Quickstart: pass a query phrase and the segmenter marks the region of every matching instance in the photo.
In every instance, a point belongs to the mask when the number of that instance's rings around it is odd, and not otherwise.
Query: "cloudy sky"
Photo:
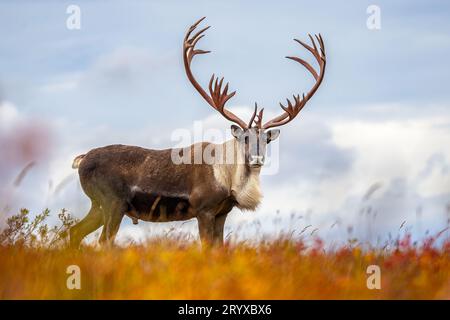
[[[1,1],[0,9],[0,199],[3,212],[13,212],[22,206],[37,211],[49,206],[54,212],[63,207],[79,217],[83,217],[90,203],[81,191],[76,173],[70,168],[73,157],[94,147],[117,143],[131,144],[151,148],[173,147],[172,133],[180,128],[194,132],[196,120],[205,128],[229,129],[229,123],[214,112],[193,89],[186,78],[182,64],[181,47],[185,29],[200,17],[207,16],[205,23],[213,26],[198,46],[213,52],[196,58],[193,65],[198,78],[205,85],[213,72],[225,76],[237,93],[229,103],[230,108],[247,120],[255,101],[266,109],[267,118],[279,112],[278,102],[295,93],[306,92],[313,82],[305,70],[283,57],[291,54],[311,59],[292,39],[307,39],[307,33],[321,33],[325,41],[328,59],[327,72],[321,88],[295,121],[282,128],[279,144],[279,169],[262,175],[263,203],[256,213],[233,212],[227,226],[229,232],[239,223],[262,223],[261,232],[275,234],[281,230],[310,228],[323,237],[333,240],[347,237],[348,227],[352,225],[354,234],[366,242],[397,234],[403,221],[417,239],[428,231],[436,233],[446,227],[450,209],[450,59],[450,4],[442,1],[348,1],[339,4],[335,1],[285,1],[281,4],[257,1],[90,1]],[[125,218],[121,235],[139,237],[151,231],[154,224],[142,223],[136,228]],[[75,4],[81,9],[80,30],[67,29],[68,6]],[[371,14],[366,11],[371,4],[380,8],[380,29],[367,28]],[[195,221],[178,227],[195,231]],[[17,182],[19,173],[30,163],[27,174]]]

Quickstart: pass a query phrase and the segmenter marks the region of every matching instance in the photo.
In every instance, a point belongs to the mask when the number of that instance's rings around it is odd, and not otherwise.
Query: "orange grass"
[[[199,244],[167,239],[163,241],[154,240],[142,245],[132,245],[126,248],[97,249],[87,246],[80,251],[40,249],[15,246],[0,247],[0,299],[7,299],[450,299],[450,243],[445,243],[438,249],[425,243],[421,248],[410,245],[408,241],[389,252],[379,249],[362,250],[358,247],[345,246],[339,249],[324,250],[321,241],[317,241],[308,248],[300,241],[281,239],[252,245],[238,244],[219,249],[200,250]],[[381,266],[381,290],[369,290],[366,285],[366,267],[373,264]],[[66,267],[75,264],[81,268],[81,290],[68,290],[66,286]]]

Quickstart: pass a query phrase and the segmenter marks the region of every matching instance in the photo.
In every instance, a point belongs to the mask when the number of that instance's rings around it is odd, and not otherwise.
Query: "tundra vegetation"
[[[347,243],[337,246],[328,246],[312,232],[304,232],[300,226],[297,232],[288,231],[273,238],[263,238],[253,243],[227,238],[223,248],[211,247],[201,249],[198,239],[193,239],[191,235],[173,232],[138,243],[123,243],[113,247],[99,247],[96,241],[84,243],[80,251],[68,249],[67,231],[76,221],[65,209],[58,214],[58,223],[54,226],[49,225],[50,212],[46,210],[32,218],[27,210],[21,210],[18,214],[10,217],[0,234],[0,299],[352,299],[450,299],[450,243],[445,230],[420,242],[412,242],[408,231],[400,232],[398,236],[377,247],[367,246],[352,238]],[[371,265],[379,266],[381,273],[381,289],[367,289],[367,279],[371,276],[366,272]],[[70,290],[66,285],[68,276],[67,267],[77,265],[80,271],[81,288]]]

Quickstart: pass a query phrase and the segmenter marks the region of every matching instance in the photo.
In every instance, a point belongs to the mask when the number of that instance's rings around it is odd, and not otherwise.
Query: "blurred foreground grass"
[[[430,238],[419,245],[411,243],[408,234],[391,249],[363,249],[350,243],[339,248],[325,249],[323,242],[317,238],[312,242],[308,243],[283,237],[251,244],[240,243],[228,244],[222,249],[212,248],[201,250],[197,242],[187,241],[182,237],[159,238],[150,240],[143,244],[132,244],[126,247],[102,248],[87,246],[76,252],[53,245],[59,240],[48,236],[48,231],[42,231],[48,242],[40,242],[39,229],[36,225],[37,235],[33,243],[26,239],[27,232],[9,233],[9,238],[0,245],[0,299],[7,299],[450,299],[450,243],[444,241],[438,247],[434,243],[435,238]],[[81,290],[69,290],[65,284],[69,275],[65,272],[70,264],[79,266],[81,273]],[[369,265],[378,265],[381,270],[381,289],[368,290],[366,283],[369,276],[366,272]],[[56,228],[55,232],[64,240],[65,230]],[[68,227],[71,223],[66,215],[61,219]],[[25,230],[32,222],[25,221],[20,228]],[[15,219],[14,227],[20,226]]]

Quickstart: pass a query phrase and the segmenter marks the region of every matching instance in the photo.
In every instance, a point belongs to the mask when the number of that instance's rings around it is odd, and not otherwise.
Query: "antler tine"
[[[204,37],[203,31],[204,32],[211,27],[209,26],[204,28],[198,32],[191,38],[188,36],[195,28],[190,31],[187,35],[184,41],[184,54],[187,55],[188,63],[190,65],[192,60],[195,55],[200,54],[204,54],[212,52],[210,51],[195,49],[195,46],[200,39]]]
[[[317,35],[316,33],[315,37],[316,37],[318,41],[320,46],[320,50],[322,57],[322,59],[325,59],[325,46],[323,40],[323,39],[320,33]]]
[[[311,42],[312,46],[305,43],[297,39],[293,39],[310,52],[315,58],[319,66],[319,73],[306,61],[300,58],[292,56],[286,56],[286,58],[296,61],[305,67],[313,76],[316,82],[309,92],[307,94],[303,93],[300,99],[300,95],[294,96],[294,105],[290,99],[286,99],[288,104],[286,106],[280,103],[280,105],[284,112],[280,115],[264,124],[262,128],[267,129],[272,127],[284,125],[294,119],[310,99],[316,92],[322,81],[324,76],[326,63],[325,48],[321,33],[314,35],[317,41],[317,44],[316,42],[311,34],[307,34]]]
[[[257,113],[257,104],[255,101],[255,106],[254,111],[248,124],[248,128],[251,128],[252,125]]]
[[[262,125],[262,121],[264,109],[263,107],[258,113],[257,111],[258,109],[256,101],[254,111],[248,125],[248,128],[251,128],[254,121],[255,125],[255,127],[259,129],[263,129]]]
[[[197,41],[199,37],[200,38],[204,36],[203,33],[211,27],[209,26],[206,27],[198,31],[192,38],[192,42]]]
[[[260,129],[263,129],[262,122],[263,115],[264,109],[263,107],[259,112],[257,116],[257,120],[255,120],[256,127]]]
[[[187,41],[191,35],[191,34],[196,28],[206,17],[203,17],[189,27],[188,31],[185,36],[185,41]],[[201,33],[206,30],[209,26],[199,32],[200,33]],[[195,39],[198,36],[198,32],[193,38],[191,39]]]
[[[228,84],[229,86],[228,82],[227,82],[224,88],[223,93],[226,97],[227,96],[228,88]],[[235,92],[236,91],[232,92],[234,96]]]
[[[223,115],[228,120],[236,123],[244,129],[247,128],[247,124],[233,113],[225,108],[225,103],[235,95],[236,91],[234,91],[228,94],[228,82],[222,92],[223,78],[216,78],[214,74],[212,76],[209,83],[209,94],[202,88],[193,75],[190,67],[192,60],[195,55],[209,53],[210,51],[195,49],[195,47],[199,40],[204,37],[204,32],[211,27],[208,26],[200,30],[192,36],[191,35],[197,27],[206,17],[200,19],[189,28],[185,36],[183,44],[183,57],[186,74],[189,80],[194,87],[200,94],[212,107]]]

